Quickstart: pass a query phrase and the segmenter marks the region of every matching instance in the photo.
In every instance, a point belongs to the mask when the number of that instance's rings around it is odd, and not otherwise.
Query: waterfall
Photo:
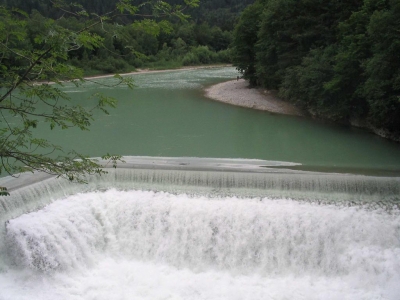
[[[235,197],[210,198],[175,195],[163,192],[133,191],[125,192],[110,190],[102,193],[95,192],[76,195],[54,203],[45,209],[10,220],[7,226],[7,239],[11,256],[18,264],[44,271],[55,269],[66,269],[86,263],[99,252],[106,252],[112,255],[123,255],[142,260],[159,260],[180,267],[187,266],[194,269],[211,268],[234,270],[241,273],[282,274],[307,274],[340,275],[362,270],[367,273],[373,269],[376,276],[400,270],[400,261],[396,259],[400,252],[399,230],[400,218],[399,214],[384,214],[380,211],[367,211],[352,207],[342,207],[301,204],[292,200],[250,199],[239,199]],[[388,266],[378,249],[391,249],[392,266]]]
[[[206,159],[201,165],[201,159],[131,158],[123,168],[110,169],[107,175],[89,177],[86,185],[73,184],[46,176],[25,175],[24,184],[11,185],[11,196],[1,198],[0,217],[3,227],[1,235],[0,299],[28,299],[34,293],[39,293],[36,299],[311,299],[398,299],[400,295],[400,213],[398,209],[400,190],[399,178],[304,172],[276,169],[277,162]],[[11,287],[17,282],[23,292]],[[222,289],[213,289],[218,284]]]

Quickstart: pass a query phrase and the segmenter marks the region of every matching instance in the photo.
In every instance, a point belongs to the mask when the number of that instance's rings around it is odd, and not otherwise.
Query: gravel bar
[[[208,98],[233,105],[271,112],[274,113],[299,116],[304,116],[301,110],[289,103],[277,97],[277,96],[266,90],[255,88],[249,88],[248,82],[242,79],[220,83],[212,86],[206,89],[205,94]]]

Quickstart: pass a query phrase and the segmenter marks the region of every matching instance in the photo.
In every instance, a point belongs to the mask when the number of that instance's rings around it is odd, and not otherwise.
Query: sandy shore
[[[289,103],[281,99],[269,92],[261,89],[253,88],[248,88],[248,82],[242,79],[220,83],[211,87],[206,90],[206,96],[214,100],[234,105],[272,112],[282,114],[302,116],[303,114],[301,110]]]

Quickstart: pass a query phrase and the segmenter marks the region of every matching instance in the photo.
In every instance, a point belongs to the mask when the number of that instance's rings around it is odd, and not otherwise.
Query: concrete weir
[[[53,201],[73,194],[114,188],[122,190],[140,189],[171,192],[176,193],[200,194],[223,196],[287,198],[303,201],[344,205],[361,204],[391,208],[400,204],[400,177],[381,177],[345,174],[325,173],[310,172],[286,169],[298,165],[297,163],[275,161],[239,159],[146,157],[123,157],[124,163],[120,163],[116,169],[112,168],[105,161],[101,161],[108,173],[101,176],[87,176],[87,184],[70,183],[66,180],[38,172],[32,173],[20,174],[17,178],[7,177],[0,179],[0,186],[6,186],[12,195],[0,198],[0,220],[5,220],[29,211],[36,210]]]
[[[285,169],[297,165],[292,163],[259,160],[143,157],[124,157],[125,162],[116,169],[106,167],[108,173],[101,176],[89,176],[86,184],[76,184],[40,173],[23,174],[18,178],[2,178],[0,184],[9,188],[12,195],[0,198],[0,299],[31,299],[33,294],[37,300],[95,299],[290,299],[321,299],[399,299],[400,260],[399,215],[400,179],[396,177],[379,177],[343,174],[309,172]]]

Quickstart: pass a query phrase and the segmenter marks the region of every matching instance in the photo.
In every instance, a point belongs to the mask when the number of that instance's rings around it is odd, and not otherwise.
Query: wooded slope
[[[378,129],[385,135],[397,139],[400,135],[400,0],[358,0],[342,1],[330,0],[326,1],[316,0],[259,0],[246,8],[241,17],[234,33],[234,63],[252,84],[278,90],[281,96],[308,110],[318,117],[349,123],[355,120],[364,120],[365,126]]]

